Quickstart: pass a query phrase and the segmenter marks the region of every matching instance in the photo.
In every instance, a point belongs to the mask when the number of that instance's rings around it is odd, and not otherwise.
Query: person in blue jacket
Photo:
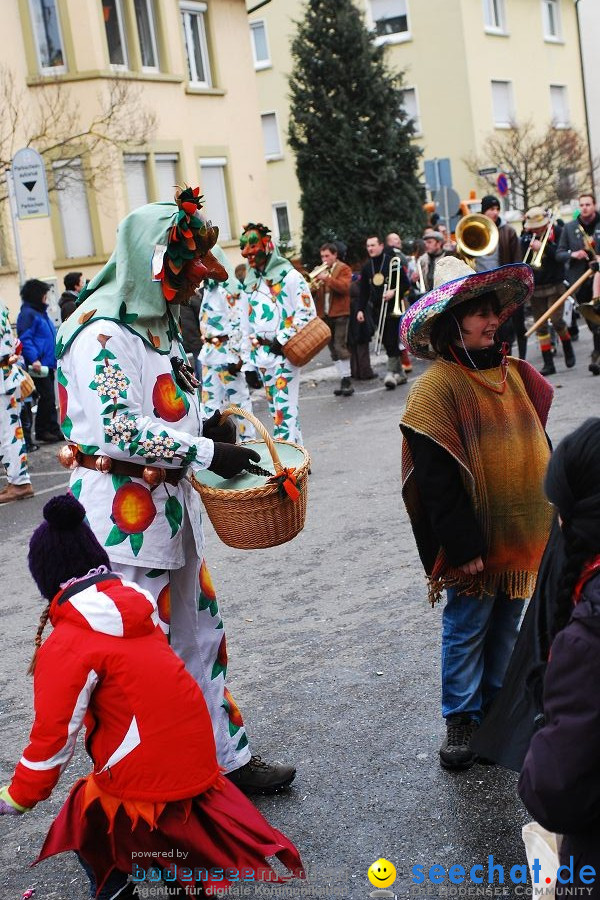
[[[27,365],[33,369],[37,391],[39,395],[35,425],[36,440],[53,443],[63,440],[57,417],[54,382],[57,363],[55,353],[56,329],[47,313],[50,285],[38,279],[29,279],[21,286],[22,305],[17,321],[17,331],[23,347],[23,356]]]

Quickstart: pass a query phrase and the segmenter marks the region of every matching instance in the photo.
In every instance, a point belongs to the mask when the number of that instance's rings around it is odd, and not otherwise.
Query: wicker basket
[[[287,360],[296,367],[303,367],[331,342],[332,335],[329,327],[320,317],[314,317],[303,328],[283,345],[283,352]]]
[[[250,421],[264,441],[247,441],[246,445],[265,443],[270,453],[276,475],[284,470],[277,449],[277,444],[288,444],[301,452],[304,460],[295,469],[296,483],[301,495],[294,501],[275,484],[266,482],[262,486],[232,490],[225,486],[216,488],[202,483],[192,475],[189,480],[200,495],[208,515],[220,539],[229,546],[240,549],[260,549],[277,546],[293,539],[304,527],[307,506],[309,455],[304,448],[290,442],[274,441],[261,422],[250,413],[235,406],[230,406],[223,413],[223,418],[233,415],[240,416]]]

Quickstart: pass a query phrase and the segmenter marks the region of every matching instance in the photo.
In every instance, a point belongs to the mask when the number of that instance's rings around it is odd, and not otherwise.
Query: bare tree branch
[[[589,190],[592,182],[587,143],[583,135],[574,128],[557,128],[551,123],[543,133],[538,133],[530,119],[519,123],[513,123],[507,131],[493,133],[485,141],[482,155],[470,157],[464,160],[469,171],[490,188],[494,185],[489,179],[481,179],[477,170],[494,164],[509,175],[514,206],[523,213],[533,205],[553,207],[576,198],[584,190]],[[594,172],[599,168],[598,160],[592,160]]]
[[[40,153],[52,175],[48,180],[50,191],[65,189],[78,169],[71,163],[82,158],[86,160],[86,182],[90,188],[99,189],[114,172],[115,152],[142,146],[151,138],[156,126],[156,115],[143,106],[139,87],[124,79],[116,79],[101,88],[93,101],[82,110],[71,85],[57,79],[42,86],[21,89],[17,84],[13,72],[5,66],[0,66],[0,103],[3,113],[0,122],[0,204],[8,198],[6,172],[18,147],[33,147]]]

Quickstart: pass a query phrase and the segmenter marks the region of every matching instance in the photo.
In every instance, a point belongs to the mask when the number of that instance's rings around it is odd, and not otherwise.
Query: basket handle
[[[259,433],[266,444],[271,455],[276,474],[283,472],[283,466],[277,452],[274,440],[261,422],[251,413],[235,405],[231,405],[221,412],[220,424],[232,415],[240,416],[253,424],[255,428]]]

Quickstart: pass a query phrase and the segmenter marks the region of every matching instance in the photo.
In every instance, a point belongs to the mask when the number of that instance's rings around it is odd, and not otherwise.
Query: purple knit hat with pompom
[[[84,508],[71,493],[54,497],[44,506],[43,513],[45,521],[39,525],[30,539],[28,561],[30,571],[41,593],[46,599],[50,600],[58,593],[61,584],[75,577],[85,576],[91,569],[104,565],[110,569],[110,564],[108,556],[84,520],[86,513]]]

